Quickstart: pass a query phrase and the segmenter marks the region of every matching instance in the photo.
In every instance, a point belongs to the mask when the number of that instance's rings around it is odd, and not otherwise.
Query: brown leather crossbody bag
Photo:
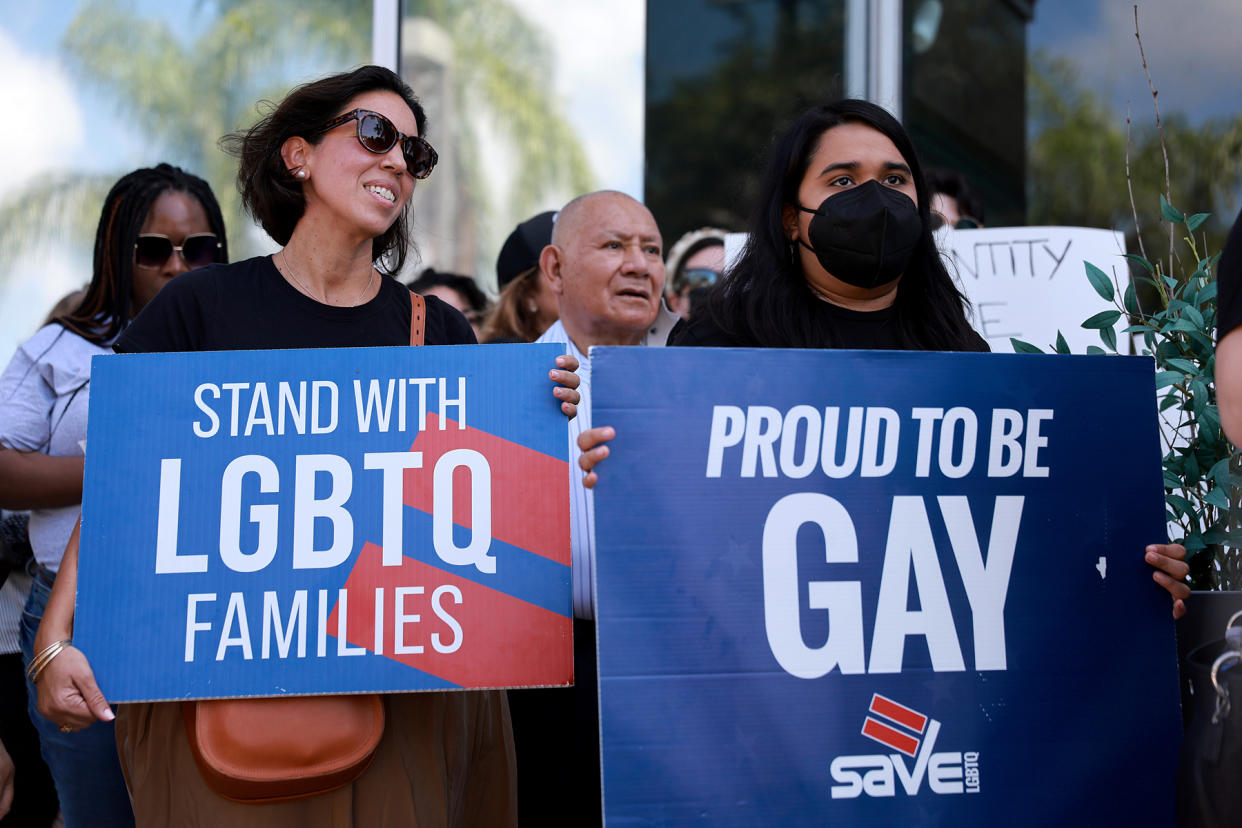
[[[383,701],[377,693],[276,698],[228,699],[184,702],[181,709],[193,757],[208,787],[222,797],[238,802],[260,804],[314,796],[352,783],[368,768],[383,736],[385,722]],[[425,339],[425,300],[411,292],[410,346],[422,346]]]

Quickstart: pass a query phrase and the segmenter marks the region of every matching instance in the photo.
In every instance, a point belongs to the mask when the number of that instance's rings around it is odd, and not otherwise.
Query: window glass
[[[242,214],[235,184],[236,161],[219,150],[217,141],[227,132],[251,125],[260,115],[254,104],[261,99],[278,100],[296,83],[368,62],[371,51],[371,4],[344,0],[139,0],[97,0],[93,2],[11,3],[0,18],[0,92],[7,125],[0,133],[0,313],[0,359],[6,364],[17,343],[32,334],[59,297],[89,282],[94,236],[104,198],[111,185],[126,172],[166,160],[208,180],[222,205],[233,259],[240,259],[273,249],[271,241]]]
[[[985,205],[987,223],[1002,226],[1022,223],[1025,214],[1024,171],[1025,30],[1029,12],[1026,3],[1003,0],[905,0],[903,7],[903,120],[926,167],[948,168],[964,175]]]
[[[843,91],[845,0],[663,0],[649,3],[647,25],[647,61],[646,182],[647,200],[669,245],[687,231],[709,224],[731,230],[744,230],[761,171],[759,167],[774,136],[810,105],[840,97]]]
[[[1126,230],[1130,249],[1136,250],[1133,215],[1127,188],[1125,164],[1128,153],[1144,247],[1152,258],[1168,259],[1168,225],[1159,223],[1159,195],[1165,188],[1164,160],[1156,130],[1153,100],[1135,37],[1135,13],[1133,0],[1095,0],[1069,3],[1040,0],[1028,31],[1028,216],[1032,223],[1078,224]],[[1204,0],[1191,6],[1177,3],[1139,3],[1139,33],[1158,98],[1168,151],[1173,203],[1187,213],[1210,212],[1214,215],[1203,227],[1210,251],[1218,251],[1242,201],[1242,112],[1242,50],[1237,49],[1237,32],[1242,30],[1242,5],[1233,0]],[[1127,112],[1131,122],[1127,139]]]
[[[474,275],[482,284],[495,286],[495,259],[504,240],[519,222],[541,211],[560,208],[570,198],[598,188],[617,189],[642,199],[643,41],[644,3],[640,0],[595,0],[570,4],[559,0],[407,0],[402,5],[400,71],[425,104],[429,121],[429,139],[441,157],[433,176],[419,185],[413,204],[415,233],[424,266]]]

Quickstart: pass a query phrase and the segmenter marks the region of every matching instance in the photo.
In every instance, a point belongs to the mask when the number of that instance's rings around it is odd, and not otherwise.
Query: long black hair
[[[287,244],[306,207],[301,183],[285,165],[279,151],[290,137],[300,136],[314,146],[325,138],[319,128],[346,110],[348,103],[357,96],[370,91],[390,91],[401,97],[414,114],[419,135],[426,138],[426,118],[423,108],[409,86],[396,74],[385,67],[369,65],[298,86],[249,130],[224,136],[221,140],[221,148],[240,159],[237,182],[246,208],[273,240],[282,245]],[[372,260],[380,271],[390,275],[400,272],[411,246],[408,219],[410,204],[408,200],[399,217],[387,230],[372,240]]]
[[[99,345],[109,344],[130,320],[135,243],[140,230],[157,198],[167,192],[182,192],[196,199],[204,209],[211,229],[219,241],[216,262],[228,262],[227,240],[222,214],[214,194],[206,181],[175,166],[162,163],[154,167],[138,169],[122,177],[111,189],[105,199],[95,238],[92,277],[83,297],[75,309],[53,319],[67,329]]]
[[[798,190],[824,132],[845,123],[860,123],[878,130],[892,141],[912,171],[924,231],[901,280],[892,309],[899,343],[908,350],[979,350],[985,346],[966,320],[966,301],[945,268],[934,243],[930,222],[930,199],[916,151],[901,124],[884,109],[866,101],[845,99],[805,111],[781,136],[772,148],[750,224],[748,238],[739,259],[710,294],[707,311],[727,332],[744,344],[762,347],[839,348],[842,344],[823,302],[809,289],[796,252],[787,238],[784,225],[785,208],[798,205]]]

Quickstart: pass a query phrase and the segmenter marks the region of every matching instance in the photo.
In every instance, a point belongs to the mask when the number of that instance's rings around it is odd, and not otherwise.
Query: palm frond
[[[88,257],[93,247],[96,228],[104,200],[109,190],[120,174],[108,173],[86,174],[73,172],[40,176],[0,202],[0,249],[10,252],[0,258],[0,286],[4,283],[19,256],[38,257],[58,248],[75,247],[86,251]]]

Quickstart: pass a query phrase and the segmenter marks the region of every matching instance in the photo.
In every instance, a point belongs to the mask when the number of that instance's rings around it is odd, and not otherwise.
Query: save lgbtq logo
[[[941,728],[940,722],[882,695],[874,693],[860,734],[897,752],[892,754],[840,755],[831,762],[830,773],[835,783],[830,790],[833,799],[851,799],[864,795],[872,797],[896,797],[898,781],[907,796],[919,795],[925,777],[930,790],[936,794],[978,793],[980,789],[979,756],[977,751],[934,752],[934,748]],[[913,767],[907,765],[907,759],[913,760]]]

